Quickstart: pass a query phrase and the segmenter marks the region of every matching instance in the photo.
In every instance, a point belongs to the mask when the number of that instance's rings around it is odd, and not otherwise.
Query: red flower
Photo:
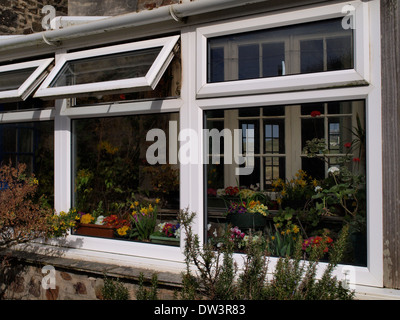
[[[352,142],[348,142],[343,145],[345,146],[343,147],[350,148],[352,144],[350,143]]]
[[[360,162],[360,158],[356,157],[354,159],[353,157],[353,162]]]
[[[230,196],[234,196],[238,194],[239,193],[239,189],[236,185],[235,187],[230,186],[226,188],[225,189],[225,194]]]
[[[311,117],[316,117],[321,115],[321,112],[319,111],[312,111],[311,113]]]

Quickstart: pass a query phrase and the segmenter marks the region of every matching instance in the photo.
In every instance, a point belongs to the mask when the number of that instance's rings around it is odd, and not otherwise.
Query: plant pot
[[[150,238],[151,242],[153,243],[167,245],[179,246],[180,244],[180,238],[171,237],[167,237],[161,236],[151,235]]]
[[[259,213],[231,213],[227,215],[227,223],[228,223],[235,227],[236,225],[241,231],[250,229],[257,230],[261,230],[266,226],[267,222],[267,218]]]
[[[75,234],[82,235],[100,237],[109,238],[113,238],[114,236],[114,227],[104,225],[88,224],[84,224],[78,223],[76,227],[76,229]]]

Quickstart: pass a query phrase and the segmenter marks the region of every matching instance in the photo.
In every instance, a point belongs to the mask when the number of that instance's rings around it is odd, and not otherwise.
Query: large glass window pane
[[[155,237],[163,236],[161,224],[177,225],[177,213],[179,209],[179,166],[175,163],[168,163],[170,149],[175,151],[177,147],[169,148],[178,142],[169,140],[169,129],[172,124],[177,126],[178,114],[167,114],[141,115],[106,118],[84,119],[73,120],[74,144],[74,206],[78,212],[89,214],[93,218],[92,225],[101,218],[101,226],[111,225],[110,219],[117,221],[112,236],[118,239],[149,242],[158,241]],[[153,221],[147,221],[147,232],[144,236],[136,222],[144,217],[150,217],[154,217]],[[147,141],[146,137],[149,132],[156,134],[154,141]],[[174,235],[171,244],[179,245],[178,237]],[[79,226],[76,231],[79,234],[87,235]],[[159,161],[153,161],[153,157]]]
[[[263,77],[270,77],[303,73],[318,72],[349,69],[353,68],[354,53],[353,46],[353,30],[342,28],[342,18],[329,20],[263,30],[209,38],[208,43],[208,82],[216,82],[236,80],[253,79]]]
[[[40,195],[45,195],[49,204],[53,204],[54,184],[54,123],[51,121],[43,121],[39,122],[33,122],[6,124],[0,124],[0,163],[7,164],[11,161],[12,164],[22,163],[26,164],[28,173],[33,173],[38,180],[39,184],[38,191]]]
[[[271,255],[276,256],[290,254],[294,244],[293,239],[302,236],[304,253],[307,257],[307,240],[328,235],[333,244],[344,225],[350,225],[349,246],[341,263],[366,266],[366,193],[365,118],[364,101],[338,101],[296,105],[245,108],[224,110],[225,119],[214,118],[216,114],[222,115],[221,111],[205,111],[205,125],[208,130],[214,128],[218,130],[254,129],[255,135],[242,134],[240,138],[244,151],[257,150],[254,156],[247,158],[245,163],[228,162],[206,165],[207,193],[206,197],[207,241],[212,244],[219,244],[225,230],[229,233],[232,227],[240,230],[241,238],[234,237],[234,244],[238,252],[242,251],[250,234],[261,236],[267,241]],[[254,207],[263,208],[261,204],[268,207],[268,213],[258,211],[259,216],[254,216]],[[214,151],[209,148],[207,156],[211,159]],[[252,167],[251,171],[237,171],[246,167]],[[285,128],[285,124],[290,124],[290,128]]]

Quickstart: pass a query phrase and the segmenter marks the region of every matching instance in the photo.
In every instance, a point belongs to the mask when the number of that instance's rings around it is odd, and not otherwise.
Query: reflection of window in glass
[[[165,114],[139,115],[121,117],[86,119],[73,120],[74,146],[74,187],[75,193],[73,202],[78,211],[105,216],[117,215],[119,219],[129,221],[129,232],[120,237],[129,240],[139,240],[131,220],[132,212],[131,204],[137,201],[143,206],[150,202],[154,204],[156,199],[160,199],[159,205],[161,209],[157,216],[157,224],[166,222],[175,224],[179,207],[179,164],[150,164],[147,159],[147,150],[156,142],[160,143],[157,136],[156,141],[146,141],[146,136],[150,129],[159,129],[159,133],[165,133],[165,148],[161,147],[156,150],[154,156],[160,156],[165,153],[167,162],[169,158],[169,147],[171,143],[178,143],[169,140],[169,131],[170,121],[178,121],[179,117],[177,113]]]
[[[90,58],[68,61],[62,69],[57,77],[51,82],[50,87],[68,86],[88,83],[109,81],[141,77],[145,76],[162,48],[152,48],[152,49],[133,51],[133,52],[108,55],[94,58]]]
[[[53,61],[53,57],[48,59],[36,60],[13,64],[0,66],[0,101],[6,102],[26,100],[48,74],[48,69]]]
[[[208,82],[214,82],[251,79],[303,73],[341,70],[353,68],[353,31],[349,29],[342,29],[341,19],[333,19],[331,20],[308,23],[290,26],[217,37],[208,39]]]
[[[19,88],[33,72],[36,68],[28,68],[19,70],[13,71],[11,71],[0,73],[0,91],[14,90]]]
[[[40,122],[33,122],[6,124],[0,124],[0,163],[8,164],[10,161],[14,166],[18,163],[23,163],[27,165],[27,172],[34,173],[39,182],[39,192],[46,195],[48,200],[52,203],[53,187],[53,179],[54,166],[53,162],[54,156],[54,130],[52,121],[42,121]]]
[[[68,53],[62,56],[57,62],[55,67],[37,91],[34,97],[47,98],[61,98],[81,96],[93,96],[105,94],[116,94],[150,90],[154,90],[173,58],[177,52],[179,36],[167,37],[87,50]]]
[[[344,102],[314,103],[290,106],[274,106],[258,108],[250,108],[223,110],[206,111],[206,128],[210,130],[214,128],[220,133],[224,128],[229,130],[242,129],[242,155],[246,155],[246,151],[254,153],[254,158],[246,160],[254,162],[241,164],[233,163],[224,165],[224,179],[220,178],[218,186],[222,184],[226,186],[233,184],[237,181],[243,186],[258,185],[262,189],[269,189],[273,180],[280,178],[284,179],[293,177],[300,168],[306,171],[315,178],[322,178],[326,176],[328,167],[334,165],[340,165],[339,161],[343,156],[358,157],[360,147],[354,134],[358,115],[363,120],[364,104],[358,101],[342,101]],[[302,153],[308,142],[316,138],[323,139],[325,152],[327,156],[327,162],[322,161],[322,153],[316,158],[309,158]],[[238,166],[243,167],[247,165],[254,165],[254,170],[250,176],[243,175],[231,178],[235,171],[231,169]],[[223,158],[224,149],[220,147],[218,156]],[[250,136],[245,130],[254,129],[254,134]],[[211,160],[212,149],[209,145],[209,155]],[[220,146],[224,145],[222,137]],[[350,169],[353,164],[347,163]],[[366,164],[360,164],[361,168]]]
[[[211,244],[218,244],[227,227],[234,226],[241,230],[241,234],[249,235],[255,232],[272,242],[277,235],[288,230],[286,225],[279,227],[274,223],[273,214],[279,214],[280,209],[290,208],[304,213],[291,223],[301,224],[299,228],[306,234],[318,234],[329,229],[332,235],[337,234],[345,223],[344,212],[340,210],[340,205],[329,207],[330,213],[317,221],[308,219],[315,211],[317,198],[310,198],[322,188],[326,190],[335,186],[336,180],[327,174],[330,166],[346,166],[341,177],[348,183],[348,173],[353,173],[356,177],[354,181],[362,181],[358,186],[358,202],[352,201],[348,205],[358,208],[361,220],[366,212],[366,206],[363,181],[366,163],[365,150],[365,108],[364,101],[338,101],[280,106],[256,107],[236,109],[205,111],[207,129],[255,129],[255,135],[249,135],[243,131],[241,137],[244,149],[258,148],[253,159],[249,160],[254,167],[250,175],[239,175],[232,169],[243,165],[222,163],[206,165],[207,179],[206,213],[207,229],[207,241]],[[265,198],[259,197],[272,213],[263,223],[250,214],[254,198],[254,191],[260,191]],[[309,158],[302,150],[306,143],[316,138],[321,139],[323,147]],[[342,259],[344,263],[365,265],[366,247],[358,251],[364,258],[355,262],[350,255]],[[238,241],[236,249],[241,250],[243,242]],[[360,229],[365,230],[365,224],[360,224]],[[273,255],[279,255],[278,249]]]
[[[121,102],[128,101],[132,101],[167,98],[180,96],[181,78],[180,57],[175,55],[170,64],[162,76],[158,84],[154,90],[149,90],[134,92],[127,92],[115,94],[101,94],[86,96],[80,96],[73,99],[73,106],[77,107],[117,101]]]
[[[306,142],[316,138],[325,140],[325,152],[329,155],[328,159],[328,163],[324,163],[315,158],[310,159],[305,157],[302,158],[302,167],[315,177],[322,178],[326,176],[326,172],[327,166],[338,165],[337,159],[350,151],[349,147],[354,139],[353,135],[356,122],[356,116],[358,108],[353,106],[351,102],[332,102],[328,103],[301,105],[301,112],[302,116],[301,123],[302,149],[306,146]],[[360,113],[363,110],[359,109]]]

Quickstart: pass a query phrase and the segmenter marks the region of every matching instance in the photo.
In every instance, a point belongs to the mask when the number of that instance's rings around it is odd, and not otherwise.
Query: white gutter
[[[74,25],[64,29],[50,30],[32,34],[19,36],[0,41],[0,52],[12,49],[45,44],[53,45],[57,45],[60,41],[77,38],[119,30],[130,27],[133,27],[173,20],[178,21],[188,17],[220,10],[226,9],[262,2],[266,2],[270,0],[198,0],[194,1],[164,6],[151,10],[147,10],[120,15],[91,22],[84,24]]]

